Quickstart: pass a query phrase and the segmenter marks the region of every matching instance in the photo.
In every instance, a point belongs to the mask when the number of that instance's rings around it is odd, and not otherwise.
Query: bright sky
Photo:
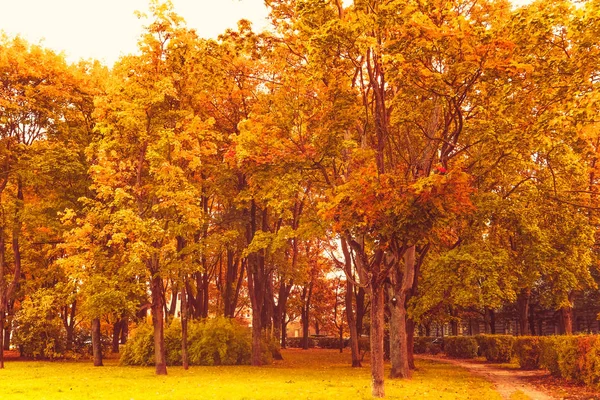
[[[43,45],[58,51],[64,51],[70,61],[75,61],[81,58],[96,58],[111,66],[122,55],[136,52],[137,42],[143,29],[144,21],[137,18],[133,12],[137,10],[147,13],[149,0],[0,0],[0,30],[11,36],[19,34],[29,42],[38,43],[41,39]],[[215,37],[229,28],[235,28],[238,20],[245,18],[252,21],[256,30],[260,30],[267,25],[267,10],[262,0],[172,0],[176,12],[186,20],[188,27],[195,28],[201,37]]]
[[[122,55],[136,52],[137,42],[143,29],[144,22],[135,17],[134,11],[147,12],[149,0],[0,0],[0,30],[11,36],[19,34],[30,42],[42,44],[57,51],[64,51],[70,61],[75,61],[81,58],[95,58],[111,66]],[[267,13],[263,0],[172,0],[176,12],[186,20],[188,27],[195,28],[200,36],[214,38],[228,28],[235,28],[238,20],[244,18],[253,22],[255,30],[259,31],[268,24]],[[531,0],[512,0],[518,5]]]

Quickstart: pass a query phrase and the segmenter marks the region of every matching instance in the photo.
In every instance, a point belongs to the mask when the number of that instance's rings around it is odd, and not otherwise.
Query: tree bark
[[[164,307],[163,303],[162,280],[158,272],[158,261],[154,255],[154,258],[151,262],[153,264],[149,270],[152,271],[153,275],[151,282],[152,305],[151,306],[153,327],[155,351],[155,367],[157,375],[167,375],[166,355],[166,351],[164,339],[164,317],[163,313]]]
[[[561,308],[560,312],[562,325],[563,329],[563,333],[566,335],[573,335],[573,310],[572,303],[574,295],[571,293],[568,299],[571,305]]]
[[[112,353],[119,353],[119,347],[120,337],[123,321],[122,319],[118,319],[114,324],[113,326],[112,343]]]
[[[406,304],[409,291],[412,290],[415,276],[416,256],[416,246],[410,246],[405,252],[403,256],[404,262],[401,268],[399,261],[395,261],[396,267],[392,271],[391,280],[392,284],[389,289],[390,329],[390,355],[391,367],[390,378],[410,378],[411,376],[408,353],[413,351],[408,346],[407,321],[407,315]],[[399,260],[401,255],[396,253],[395,260]]]
[[[182,337],[182,365],[184,370],[189,369],[188,346],[188,310],[186,289],[186,285],[184,283],[181,290],[181,315]]]
[[[520,292],[517,297],[517,308],[519,320],[519,335],[529,335],[530,333],[529,325],[528,320],[529,316],[530,298],[531,290],[527,288],[523,288]]]
[[[91,324],[92,342],[93,358],[93,362],[94,366],[98,367],[99,366],[103,366],[102,355],[101,335],[100,324],[100,318],[93,318]]]
[[[414,353],[413,351],[414,347],[414,343],[415,323],[413,319],[407,317],[407,342],[406,342],[408,362],[409,368],[415,371],[416,367],[414,360]]]
[[[370,346],[371,373],[372,379],[372,397],[381,398],[385,397],[384,378],[384,295],[382,283],[378,282],[377,278],[373,278],[371,284],[371,323]]]
[[[120,344],[126,344],[128,339],[128,321],[129,323],[127,315],[122,318],[123,323],[121,331]]]
[[[4,369],[4,349],[3,342],[4,340],[3,335],[0,335],[0,369]],[[3,310],[0,310],[0,330],[4,330],[4,314],[5,314]],[[0,300],[0,304],[2,302],[1,298]]]
[[[360,354],[358,332],[354,313],[353,308],[353,304],[352,300],[354,288],[352,282],[348,279],[346,279],[346,290],[345,297],[346,315],[348,323],[350,334],[350,343],[352,362],[352,367],[362,367],[360,358]]]

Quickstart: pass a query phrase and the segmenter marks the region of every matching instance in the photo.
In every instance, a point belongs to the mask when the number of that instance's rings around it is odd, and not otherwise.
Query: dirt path
[[[511,396],[525,395],[533,400],[547,400],[556,398],[537,389],[526,381],[526,379],[535,376],[545,375],[546,372],[537,370],[533,371],[514,370],[501,368],[481,362],[420,355],[416,355],[417,358],[427,360],[450,363],[467,369],[473,373],[481,376],[495,384],[497,390],[504,399],[511,399]]]

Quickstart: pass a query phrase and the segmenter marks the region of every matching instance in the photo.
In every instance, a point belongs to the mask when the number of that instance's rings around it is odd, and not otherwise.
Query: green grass
[[[285,360],[266,367],[255,368],[247,366],[225,367],[192,367],[186,372],[180,367],[169,367],[169,376],[159,377],[154,375],[154,369],[150,367],[121,367],[113,360],[109,360],[104,367],[95,368],[88,363],[76,362],[27,362],[19,361],[7,362],[5,370],[0,370],[0,398],[4,400],[23,399],[109,399],[113,400],[182,399],[329,399],[370,399],[370,368],[353,369],[349,365],[349,353],[341,354],[334,350],[288,350],[283,352]],[[464,370],[448,364],[421,361],[417,363],[418,369],[411,380],[386,380],[386,394],[389,399],[501,399],[489,383]]]

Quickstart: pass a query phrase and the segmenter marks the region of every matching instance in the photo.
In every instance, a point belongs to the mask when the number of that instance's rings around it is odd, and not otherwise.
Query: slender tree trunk
[[[182,337],[182,365],[184,370],[189,369],[188,348],[188,310],[186,289],[186,285],[182,285],[181,294],[181,315]]]
[[[122,318],[123,323],[121,331],[120,344],[126,344],[128,339],[128,321],[128,317],[126,316]]]
[[[93,360],[94,366],[103,366],[102,355],[101,335],[100,324],[100,318],[93,318],[91,325],[92,340]]]
[[[384,298],[383,285],[372,278],[371,291],[371,323],[370,346],[371,371],[372,379],[372,397],[381,398],[385,397],[384,378]]]
[[[488,309],[489,313],[489,317],[490,331],[491,334],[496,334],[496,320],[495,311],[492,309]]]
[[[560,312],[562,323],[563,329],[563,333],[566,335],[572,335],[573,333],[573,308],[569,306],[570,307],[565,307],[561,308]]]
[[[152,306],[151,305],[154,336],[155,354],[155,367],[157,375],[167,375],[166,355],[166,351],[164,339],[164,318],[163,311],[164,309],[162,291],[162,280],[157,271],[158,269],[158,260],[154,259],[152,262],[153,266],[149,269],[154,272],[151,282]]]
[[[252,254],[248,256],[248,266],[249,270],[248,277],[248,283],[252,309],[252,348],[251,365],[256,366],[262,365],[262,351],[261,347],[262,327],[262,308],[264,303],[262,297],[262,292],[260,279],[258,278],[259,274],[257,270],[260,268],[257,254]]]
[[[529,315],[530,299],[531,290],[527,288],[523,288],[520,292],[517,297],[517,307],[519,319],[519,335],[527,335],[530,333],[528,319]]]
[[[123,319],[120,319],[115,322],[113,326],[112,343],[112,353],[119,353],[119,344],[121,331],[123,323]]]
[[[363,333],[363,323],[364,317],[366,313],[365,296],[365,291],[363,287],[359,287],[356,293],[356,319],[357,337],[360,337]]]
[[[346,315],[348,323],[350,334],[350,344],[352,360],[352,367],[362,367],[360,357],[359,341],[358,334],[355,317],[353,309],[353,303],[352,301],[354,286],[350,280],[346,278],[346,290],[345,297]]]
[[[0,335],[0,369],[4,369],[4,350],[3,339],[4,341],[3,335]],[[3,310],[0,310],[0,330],[4,330],[4,314],[5,314]],[[0,304],[2,303],[2,299],[0,299]],[[1,281],[1,276],[0,278],[0,283]]]
[[[341,324],[338,329],[339,329],[339,347],[340,353],[343,353],[344,344],[343,335],[343,325]]]
[[[535,310],[533,305],[530,305],[529,308],[529,326],[531,335],[539,335],[540,333],[536,331],[535,324]]]
[[[281,348],[286,350],[287,346],[287,325],[288,323],[287,318],[285,313],[284,313],[282,321],[281,336]]]
[[[346,317],[348,324],[350,336],[350,345],[352,361],[352,367],[362,367],[360,356],[359,339],[359,331],[357,327],[357,321],[354,310],[353,301],[353,297],[355,297],[354,287],[352,273],[352,268],[353,262],[351,253],[345,238],[340,241],[344,257],[344,270],[346,277],[346,284],[345,301]],[[357,300],[357,315],[358,313],[358,298]]]

